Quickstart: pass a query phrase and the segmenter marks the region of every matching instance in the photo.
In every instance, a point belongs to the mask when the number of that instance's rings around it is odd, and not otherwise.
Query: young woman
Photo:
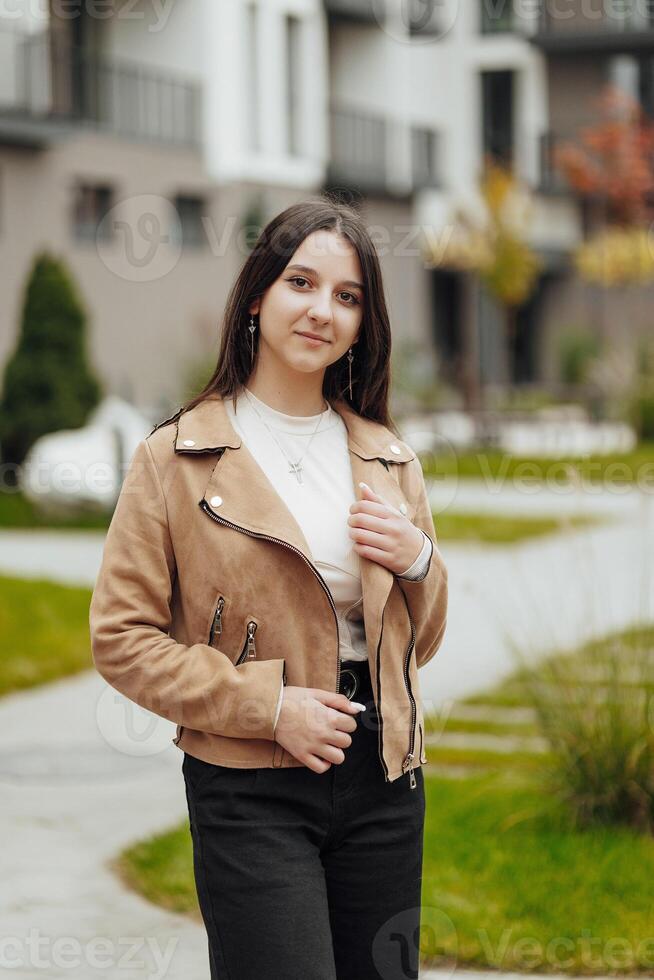
[[[388,412],[390,329],[376,250],[357,211],[322,196],[289,207],[264,228],[229,295],[216,370],[202,392],[150,433],[134,453],[109,530],[90,614],[94,661],[101,674],[124,695],[178,724],[174,741],[182,751],[199,904],[208,935],[212,979],[399,980],[417,975],[425,798],[422,766],[426,761],[418,669],[433,657],[443,640],[448,586],[419,460],[398,434]]]

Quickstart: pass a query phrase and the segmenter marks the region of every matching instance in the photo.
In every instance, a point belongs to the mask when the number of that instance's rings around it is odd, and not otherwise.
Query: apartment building
[[[563,27],[546,10],[524,15],[520,4],[486,0],[173,0],[19,0],[0,9],[0,258],[4,300],[0,307],[0,366],[14,345],[24,285],[35,251],[48,246],[67,259],[90,315],[90,357],[107,386],[155,417],[185,398],[189,375],[215,360],[219,322],[227,291],[245,256],[244,238],[248,222],[266,220],[291,202],[322,188],[336,188],[360,202],[380,250],[397,350],[411,350],[416,381],[436,374],[457,388],[466,285],[457,273],[426,269],[420,254],[420,229],[446,229],[456,207],[472,207],[485,152],[511,162],[534,191],[534,212],[530,235],[545,264],[534,298],[519,312],[513,358],[507,360],[500,313],[481,292],[474,298],[480,375],[485,382],[498,384],[556,378],[556,331],[583,314],[585,297],[566,271],[566,257],[581,233],[575,203],[553,177],[548,155],[556,133],[576,124],[603,78],[615,78],[651,97],[648,47],[654,35],[649,22],[590,24],[586,15]]]

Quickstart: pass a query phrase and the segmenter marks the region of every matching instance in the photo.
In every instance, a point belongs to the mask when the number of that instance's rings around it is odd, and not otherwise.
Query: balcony
[[[395,11],[401,18],[409,38],[436,38],[443,32],[442,14],[440,8],[440,0],[403,0],[399,10]],[[390,9],[390,0],[325,0],[325,8],[328,16],[335,21],[383,26],[387,13]]]
[[[107,133],[124,138],[183,146],[197,146],[201,133],[201,85],[169,73],[143,68],[139,65],[106,59],[61,42],[48,32],[31,35],[14,31],[0,31],[0,141],[35,148],[46,146],[56,139],[84,128]]]
[[[531,41],[545,51],[553,53],[575,53],[580,51],[597,52],[631,52],[639,50],[654,50],[654,9],[650,13],[645,6],[636,5],[630,10],[628,5],[616,4],[614,8],[609,4],[589,4],[576,0],[575,4],[561,7],[557,10],[543,9],[536,30],[530,37]]]
[[[440,186],[440,134],[424,127],[412,126],[406,122],[344,106],[332,106],[330,114],[330,159],[327,178],[328,186],[348,187],[361,193],[402,198],[416,190]]]

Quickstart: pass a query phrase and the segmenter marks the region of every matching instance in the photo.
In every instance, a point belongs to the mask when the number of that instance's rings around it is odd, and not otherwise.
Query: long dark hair
[[[181,411],[189,410],[210,395],[232,396],[234,400],[252,372],[248,308],[255,299],[261,296],[280,275],[303,240],[316,230],[330,229],[347,238],[357,252],[363,275],[364,293],[362,307],[362,322],[352,367],[352,399],[348,391],[348,363],[345,355],[326,369],[323,385],[323,395],[328,400],[345,400],[359,415],[386,425],[398,436],[398,431],[389,413],[391,334],[378,257],[374,245],[358,211],[346,203],[321,195],[291,205],[271,220],[261,232],[229,293],[224,315],[218,359],[215,371],[203,389],[183,406]],[[255,358],[258,345],[255,341]]]

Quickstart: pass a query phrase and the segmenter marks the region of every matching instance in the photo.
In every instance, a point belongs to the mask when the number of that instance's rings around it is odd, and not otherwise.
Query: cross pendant
[[[289,472],[294,473],[298,479],[298,483],[303,483],[302,479],[301,472],[302,467],[300,462],[294,463],[290,462]]]

